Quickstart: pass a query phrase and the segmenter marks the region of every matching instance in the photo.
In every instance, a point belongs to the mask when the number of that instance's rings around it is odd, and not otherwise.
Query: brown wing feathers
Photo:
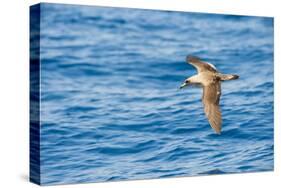
[[[211,84],[208,86],[204,86],[203,89],[203,94],[202,101],[204,105],[204,110],[209,122],[211,126],[215,131],[216,133],[220,134],[221,130],[221,124],[222,122],[220,109],[219,105],[220,95],[221,95],[220,82],[216,82],[216,83]]]
[[[187,56],[186,58],[186,62],[192,65],[196,68],[198,72],[210,71],[211,72],[217,72],[217,70],[209,64],[205,62],[202,62],[198,57],[194,56]]]

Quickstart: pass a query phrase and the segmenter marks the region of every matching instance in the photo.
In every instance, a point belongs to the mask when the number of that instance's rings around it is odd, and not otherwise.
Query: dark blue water
[[[269,18],[160,11],[46,4],[41,7],[41,108],[41,179],[43,184],[59,184],[81,182],[95,182],[115,180],[153,178],[229,173],[265,171],[273,170],[273,19]],[[239,74],[241,79],[222,83],[221,107],[223,118],[222,135],[216,135],[205,118],[201,101],[202,88],[190,87],[184,90],[177,90],[183,80],[197,72],[193,67],[185,63],[185,57],[189,54],[197,55],[214,64],[221,72]]]

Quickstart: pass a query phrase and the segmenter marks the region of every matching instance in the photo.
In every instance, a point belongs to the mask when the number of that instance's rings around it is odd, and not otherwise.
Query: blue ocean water
[[[273,18],[160,11],[49,4],[41,4],[41,37],[40,41],[41,75],[41,184],[59,184],[85,182],[96,182],[117,180],[188,176],[207,174],[216,174],[267,171],[273,170],[273,22]],[[178,89],[183,80],[197,72],[193,67],[185,63],[185,57],[189,54],[197,55],[212,63],[223,73],[235,73],[241,77],[237,80],[222,83],[221,107],[223,119],[222,135],[218,135],[214,133],[205,117],[201,101],[202,89],[197,87],[189,87],[183,91]]]

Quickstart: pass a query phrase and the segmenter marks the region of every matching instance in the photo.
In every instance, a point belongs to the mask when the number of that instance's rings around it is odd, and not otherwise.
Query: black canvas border
[[[30,102],[30,132],[30,140],[29,144],[30,148],[29,153],[29,162],[30,160],[29,169],[30,167],[29,174],[29,180],[36,184],[41,184],[41,179],[40,146],[40,29],[41,7],[39,3],[30,7],[30,21],[29,25],[30,29],[30,72],[30,78],[29,82],[30,86],[30,92],[29,96]]]

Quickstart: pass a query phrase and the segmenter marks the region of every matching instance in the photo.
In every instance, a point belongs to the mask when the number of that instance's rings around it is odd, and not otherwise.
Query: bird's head
[[[187,86],[188,86],[188,85],[190,82],[189,78],[188,80],[187,78],[181,85],[179,89],[181,89]]]

